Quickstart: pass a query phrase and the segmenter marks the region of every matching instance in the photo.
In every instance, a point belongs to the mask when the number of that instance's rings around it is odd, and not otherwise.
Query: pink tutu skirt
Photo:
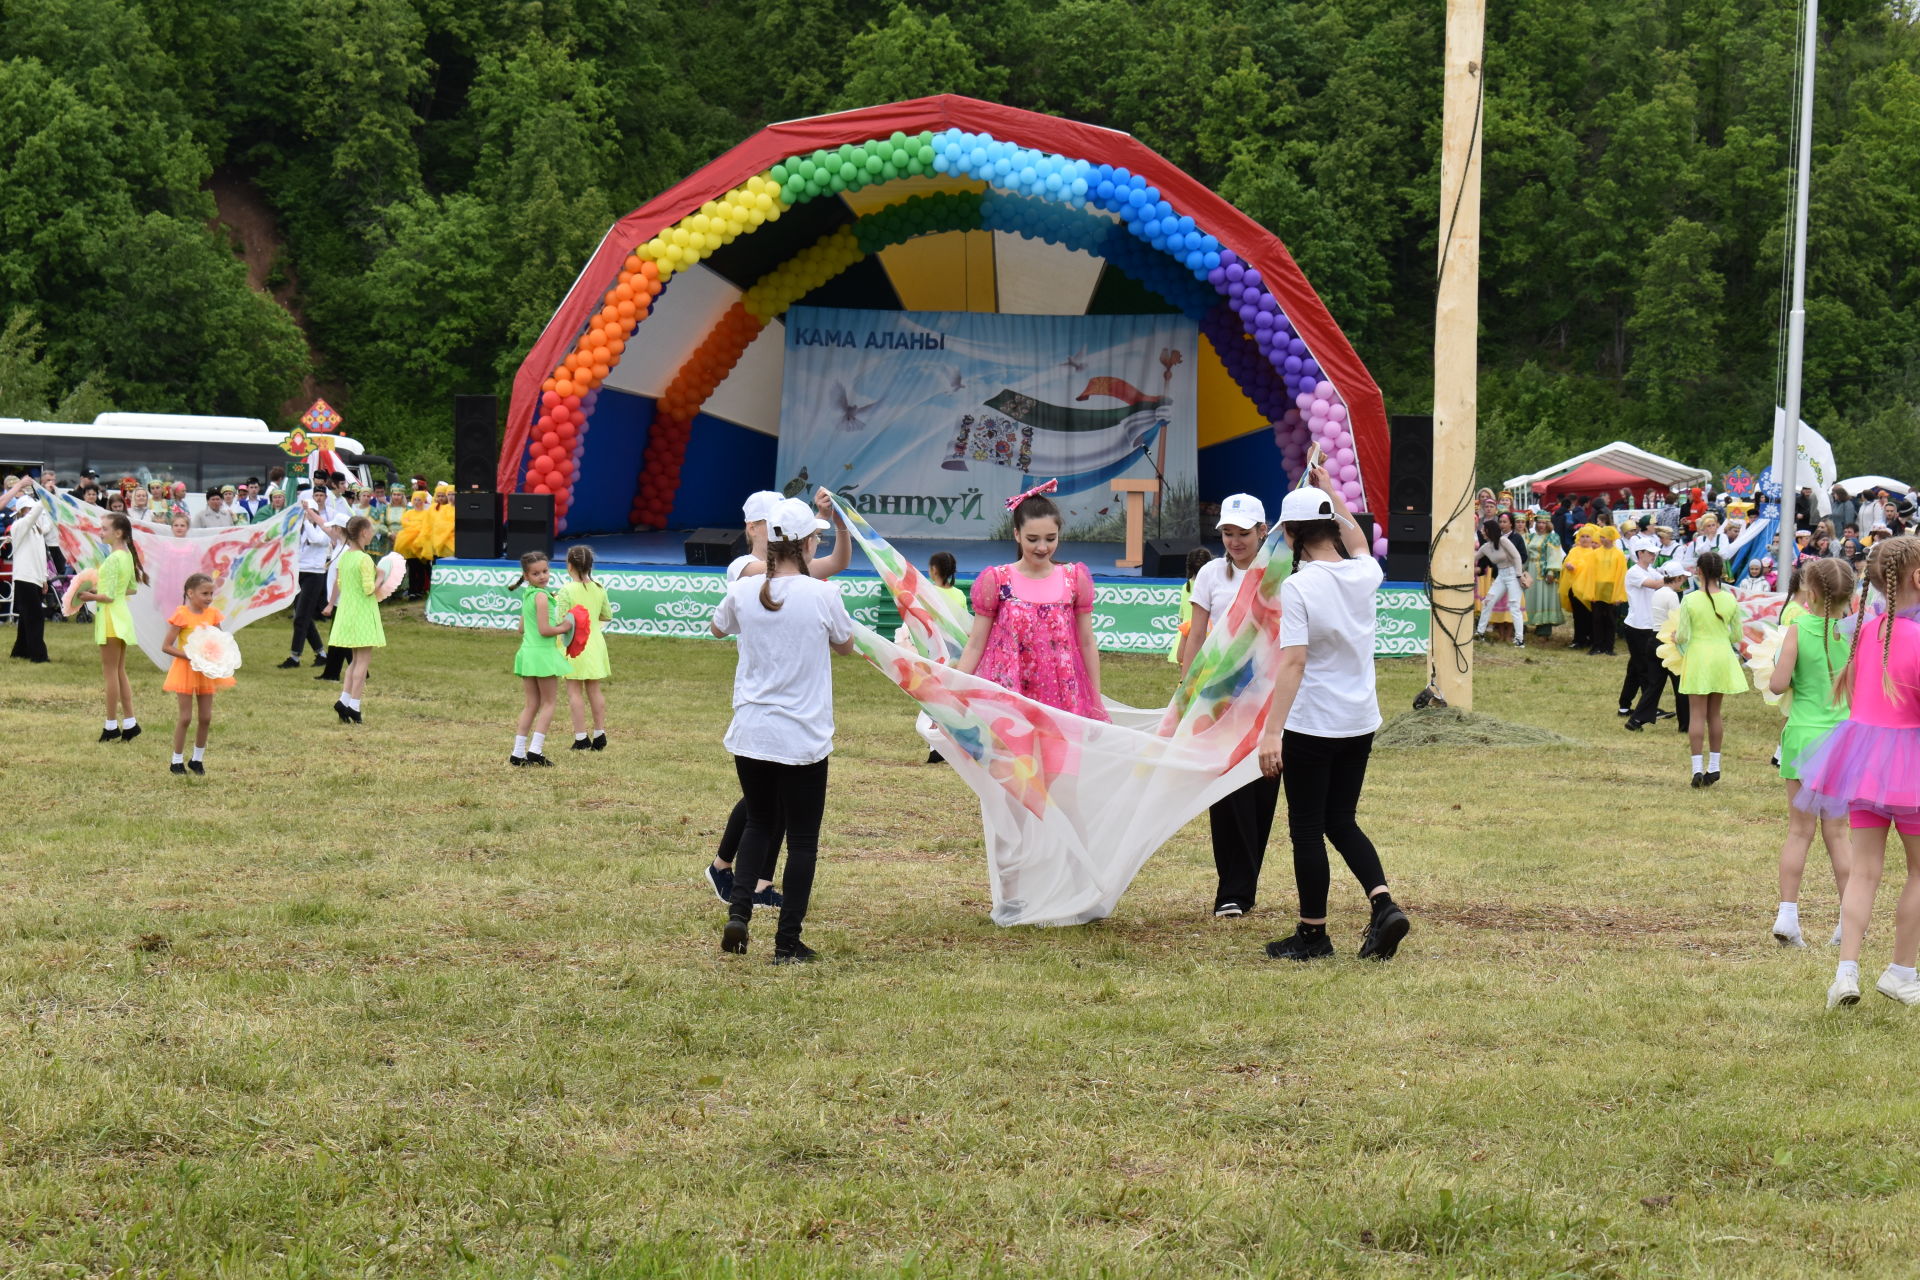
[[[1867,809],[1888,817],[1920,814],[1920,728],[1875,726],[1847,719],[1802,756],[1797,766],[1803,787],[1794,802],[1802,809],[1825,817],[1843,817],[1852,809]]]

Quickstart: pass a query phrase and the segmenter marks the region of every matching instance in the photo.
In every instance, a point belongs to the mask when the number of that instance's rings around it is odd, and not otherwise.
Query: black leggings
[[[1374,734],[1345,738],[1322,738],[1285,730],[1283,736],[1283,779],[1288,806],[1288,820],[1302,920],[1325,918],[1331,873],[1325,843],[1331,841],[1367,893],[1387,883],[1376,849],[1355,820]]]
[[[779,913],[776,942],[797,940],[807,912],[816,865],[818,836],[825,803],[829,758],[806,765],[786,765],[736,755],[735,762],[747,812],[737,860],[730,916],[744,921],[752,918],[754,886],[759,879],[770,878],[774,854],[772,838],[784,820],[788,855],[781,887],[784,901]]]
[[[1248,910],[1256,904],[1257,887],[1279,795],[1280,779],[1261,776],[1213,804],[1208,813],[1218,880],[1215,909],[1231,901]]]
[[[717,860],[730,866],[735,865],[738,851],[746,828],[747,818],[747,806],[744,795],[730,813],[716,853]],[[785,835],[785,815],[779,815],[771,829],[767,871],[762,878],[771,878]]]

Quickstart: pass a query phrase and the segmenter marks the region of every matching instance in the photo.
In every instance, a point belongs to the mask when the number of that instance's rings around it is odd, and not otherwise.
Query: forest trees
[[[778,0],[684,8],[649,0],[253,0],[239,7],[178,0],[0,0],[0,315],[38,326],[31,363],[128,407],[277,415],[309,373],[338,388],[354,433],[406,461],[443,459],[451,393],[500,389],[608,223],[768,121],[929,92],[968,92],[1131,131],[1285,239],[1381,384],[1391,409],[1420,410],[1429,394],[1442,6],[1387,0],[972,0]],[[1773,403],[1797,15],[1785,0],[1617,0],[1604,6],[1515,0],[1490,8],[1486,61],[1481,475],[1495,480],[1618,437],[1721,468],[1763,455]],[[1911,8],[1879,0],[1826,0],[1815,134],[1806,416],[1833,438],[1844,468],[1920,470],[1920,39]],[[245,280],[205,190],[214,172],[251,183],[274,208],[305,328]],[[58,407],[65,387],[46,387],[35,400]]]

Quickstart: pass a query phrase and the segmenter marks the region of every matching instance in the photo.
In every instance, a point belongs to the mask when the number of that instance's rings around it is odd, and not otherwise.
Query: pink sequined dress
[[[1857,811],[1892,819],[1911,819],[1920,814],[1920,610],[1905,610],[1899,616],[1871,615],[1856,635],[1849,716],[1801,758],[1797,766],[1803,786],[1794,804],[1828,818]]]
[[[1047,578],[1034,580],[1011,565],[994,566],[978,575],[971,592],[975,616],[991,619],[991,628],[975,674],[1038,702],[1091,719],[1105,721],[1109,719],[1095,691],[1084,660],[1078,636],[1078,618],[1094,608],[1091,576],[1083,564],[1058,564]]]

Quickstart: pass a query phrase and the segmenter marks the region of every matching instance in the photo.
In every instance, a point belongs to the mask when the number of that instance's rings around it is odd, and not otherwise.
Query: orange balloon
[[[658,268],[656,263],[651,260],[642,259],[637,269],[649,282],[658,281]]]
[[[555,382],[553,389],[563,397],[575,394],[575,384],[567,379],[562,379]]]
[[[611,371],[608,365],[603,363],[594,365],[591,371],[593,379],[596,383],[603,381],[608,377]]]

